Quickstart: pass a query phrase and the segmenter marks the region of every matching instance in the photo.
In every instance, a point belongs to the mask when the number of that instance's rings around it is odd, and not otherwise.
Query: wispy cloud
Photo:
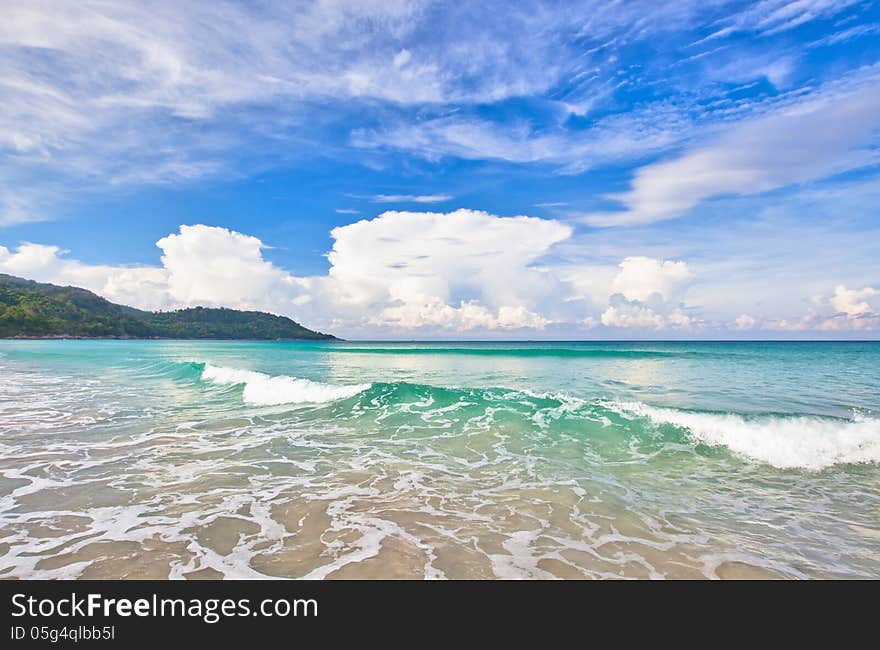
[[[830,46],[845,42],[854,39],[880,32],[880,24],[876,23],[866,24],[856,25],[821,38],[814,41],[809,44],[810,47],[823,47]]]
[[[307,0],[294,6],[221,0],[59,3],[37,0],[6,4],[0,30],[0,157],[0,224],[51,216],[51,198],[132,186],[189,183],[207,178],[246,175],[253,170],[320,155],[357,162],[458,159],[527,165],[548,164],[560,173],[579,174],[598,167],[637,162],[690,145],[715,124],[753,117],[780,99],[777,94],[736,96],[726,84],[768,79],[779,89],[804,79],[795,46],[771,40],[773,35],[857,9],[847,0],[766,0],[743,8],[729,3],[578,0],[563,11],[553,2],[455,4],[422,0],[352,3]],[[869,33],[870,25],[856,25],[825,38],[830,45]],[[737,30],[765,35],[760,47],[721,39]],[[699,42],[707,32],[717,41],[701,52]],[[657,56],[645,56],[645,48],[656,48]]]
[[[872,149],[880,124],[880,96],[877,92],[880,69],[871,68],[849,79],[801,98],[767,116],[740,124],[709,144],[700,146],[679,157],[642,167],[636,173],[629,191],[611,196],[625,206],[625,211],[585,214],[584,221],[595,226],[612,226],[648,223],[677,217],[704,200],[716,196],[734,194],[757,194],[796,183],[802,183],[876,163],[878,154]]]
[[[473,160],[495,160],[513,163],[540,163],[556,165],[564,173],[581,172],[601,164],[634,158],[658,151],[681,137],[682,124],[676,120],[685,116],[666,114],[662,119],[658,113],[665,112],[665,107],[653,107],[651,113],[653,118],[643,114],[610,117],[596,124],[589,130],[576,133],[554,126],[539,132],[528,124],[499,124],[473,117],[444,117],[415,124],[404,122],[386,131],[356,130],[351,137],[355,147],[402,151],[430,160],[452,157]]]
[[[320,133],[321,124],[352,109],[345,101],[364,101],[404,107],[424,104],[489,102],[545,90],[554,82],[557,66],[549,61],[558,42],[538,38],[540,17],[511,10],[506,20],[474,20],[463,11],[433,11],[428,2],[415,0],[368,3],[305,2],[294,6],[245,5],[219,0],[178,3],[162,0],[147,5],[131,2],[65,4],[36,0],[5,6],[0,35],[4,55],[0,61],[0,154],[5,158],[0,183],[8,191],[0,208],[6,220],[20,220],[29,187],[40,183],[34,176],[51,172],[75,187],[183,182],[245,168],[241,151],[263,154],[261,160],[287,160],[290,140],[327,151],[329,145]],[[425,39],[423,27],[429,20],[436,36]]]
[[[378,203],[437,203],[446,202],[454,198],[450,195],[443,194],[427,195],[394,194],[378,194],[371,197],[372,201]]]
[[[844,10],[860,2],[860,0],[762,0],[751,4],[746,8],[719,21],[723,25],[704,40],[718,39],[739,31],[750,32],[767,35],[787,31],[809,22],[832,17]]]

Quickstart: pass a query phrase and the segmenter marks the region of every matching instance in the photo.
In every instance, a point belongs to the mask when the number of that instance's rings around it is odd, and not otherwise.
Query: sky
[[[153,310],[199,305],[270,311],[342,337],[362,339],[880,339],[880,0],[539,1],[466,3],[413,0],[272,2],[80,0],[76,2],[0,1],[0,272],[92,290],[115,302]]]

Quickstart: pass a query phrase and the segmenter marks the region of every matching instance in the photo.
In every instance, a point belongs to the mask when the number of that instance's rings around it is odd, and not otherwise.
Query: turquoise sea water
[[[2,341],[0,345],[0,575],[7,577],[341,577],[516,578],[525,577],[880,577],[880,343],[344,343],[117,341]]]

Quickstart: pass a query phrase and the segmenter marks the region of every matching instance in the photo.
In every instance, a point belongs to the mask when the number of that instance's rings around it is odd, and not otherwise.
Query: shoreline
[[[823,343],[851,343],[855,344],[880,343],[880,339],[550,339],[546,340],[532,339],[348,339],[332,336],[328,338],[253,338],[245,337],[237,338],[215,337],[154,337],[57,335],[0,337],[0,341],[27,341],[76,340],[99,341],[105,340],[116,341],[240,341],[263,342],[312,342],[378,344],[446,344],[457,345],[480,344],[540,344],[671,344],[713,344],[724,343],[728,344]]]
[[[205,337],[192,338],[176,337],[139,337],[117,336],[101,336],[97,337],[77,336],[49,335],[45,336],[28,336],[0,337],[0,341],[64,341],[75,340],[98,341],[106,340],[111,341],[240,341],[263,342],[348,342],[337,337],[323,339],[299,338],[281,338],[277,339],[259,338],[227,338]]]

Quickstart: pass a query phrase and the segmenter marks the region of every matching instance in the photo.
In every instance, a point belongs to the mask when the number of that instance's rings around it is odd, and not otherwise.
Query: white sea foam
[[[205,364],[201,377],[216,384],[225,385],[244,385],[243,398],[245,402],[257,405],[267,405],[313,403],[323,403],[351,397],[369,388],[372,384],[340,385],[328,384],[284,375],[273,376],[258,372]]]
[[[737,414],[719,414],[690,412],[649,406],[642,403],[613,403],[605,405],[623,415],[646,417],[656,424],[667,424],[687,429],[694,439],[712,446],[723,445],[735,453],[784,469],[798,468],[816,471],[839,464],[880,462],[880,420],[858,415],[850,420],[812,416],[761,416],[747,418]]]

